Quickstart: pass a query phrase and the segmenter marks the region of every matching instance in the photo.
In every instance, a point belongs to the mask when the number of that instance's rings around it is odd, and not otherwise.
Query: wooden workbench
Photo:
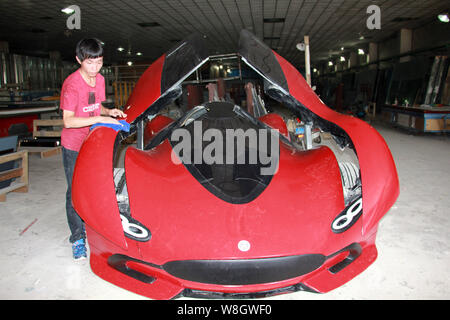
[[[450,132],[450,106],[438,107],[434,107],[422,105],[417,107],[408,107],[389,105],[385,105],[382,109],[382,117],[384,121],[402,127],[421,132],[432,132],[441,133]]]

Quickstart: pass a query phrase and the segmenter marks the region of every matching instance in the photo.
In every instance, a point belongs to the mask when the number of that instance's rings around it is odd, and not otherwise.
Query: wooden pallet
[[[61,127],[63,126],[63,120],[61,119],[41,120],[37,120],[37,119],[33,121],[33,138],[40,137],[60,137],[61,135],[62,129],[60,130],[39,130],[40,127]]]
[[[136,83],[133,81],[114,81],[113,84],[114,91],[115,97],[115,106],[124,106],[124,105],[128,99],[134,88]]]
[[[40,158],[46,158],[52,156],[57,155],[62,153],[62,146],[50,147],[37,147],[27,146],[23,147],[21,146],[20,145],[19,150],[26,150],[31,155],[36,154],[40,156]]]
[[[0,202],[6,202],[6,194],[10,192],[20,192],[24,193],[28,192],[28,151],[24,150],[22,151],[16,152],[0,156],[0,163],[5,163],[11,161],[17,160],[21,160],[21,165],[19,168],[15,168],[7,170],[0,172],[0,181],[5,181],[14,178],[20,178],[18,182],[12,182],[10,186],[0,189]]]

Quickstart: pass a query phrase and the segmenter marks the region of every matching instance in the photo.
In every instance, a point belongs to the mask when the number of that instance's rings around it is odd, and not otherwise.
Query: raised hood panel
[[[268,95],[299,111],[306,120],[313,119],[321,128],[345,139],[353,146],[358,157],[361,173],[364,215],[363,233],[370,231],[393,204],[399,195],[399,181],[394,161],[387,145],[379,133],[367,123],[357,118],[338,113],[326,106],[315,93],[297,69],[252,34],[246,30],[241,30],[240,45],[239,53],[246,64],[257,72],[266,80],[265,90]]]
[[[150,114],[157,111],[158,107],[176,99],[181,93],[180,84],[199,67],[209,59],[201,36],[195,33],[179,43],[168,52],[164,54],[158,59],[146,70],[137,83],[124,108],[127,115],[126,121],[130,124],[133,132],[136,122]]]

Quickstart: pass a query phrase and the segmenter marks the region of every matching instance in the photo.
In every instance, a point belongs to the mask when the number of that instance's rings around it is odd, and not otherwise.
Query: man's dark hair
[[[103,55],[103,47],[101,41],[95,38],[91,38],[89,39],[83,39],[79,41],[76,47],[76,55],[81,62],[85,60],[86,59],[102,57]]]

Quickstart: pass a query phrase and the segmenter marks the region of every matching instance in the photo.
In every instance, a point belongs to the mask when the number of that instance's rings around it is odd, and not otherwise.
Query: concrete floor
[[[391,149],[398,170],[400,181],[400,196],[391,210],[381,221],[377,238],[378,258],[367,270],[343,286],[327,294],[316,294],[301,292],[267,298],[274,299],[322,300],[327,299],[450,299],[450,140],[447,136],[411,135],[404,131],[373,123],[374,127],[378,129]],[[0,204],[0,299],[147,299],[108,283],[94,275],[90,269],[88,260],[74,262],[71,255],[71,248],[68,241],[69,231],[66,221],[64,204],[66,185],[60,155],[44,159],[31,155],[29,162],[30,189],[28,193],[11,193],[7,195],[7,201]]]

